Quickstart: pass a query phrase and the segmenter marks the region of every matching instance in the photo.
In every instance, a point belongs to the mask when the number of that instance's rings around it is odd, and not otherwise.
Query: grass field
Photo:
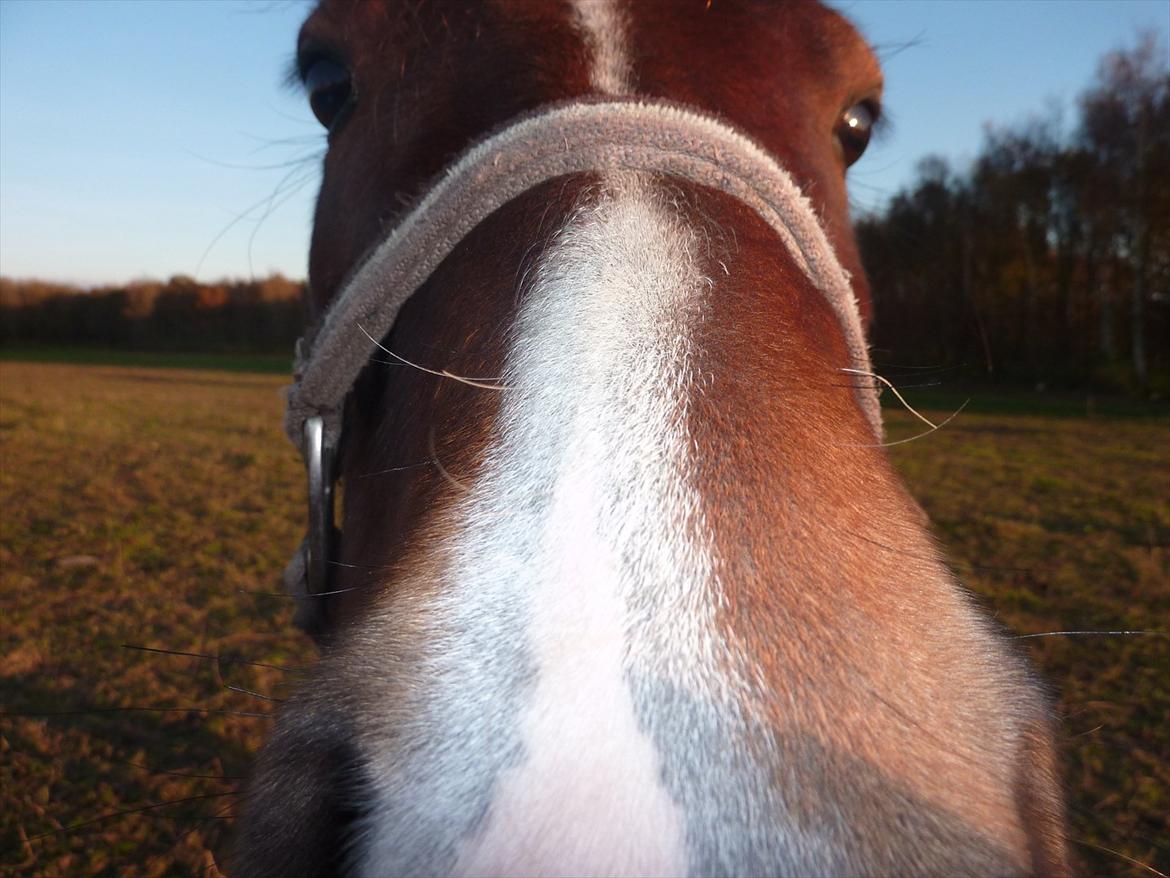
[[[269,703],[246,692],[280,697],[313,653],[291,628],[289,603],[279,595],[278,572],[302,534],[302,477],[295,454],[280,432],[282,378],[265,374],[9,362],[0,365],[0,709],[0,873],[39,875],[215,875],[240,776],[268,726]],[[968,412],[929,438],[890,450],[932,518],[961,575],[999,619],[1018,635],[1067,630],[1170,629],[1170,418],[1143,410],[1144,417],[1082,417],[1074,404],[1048,415]],[[1058,693],[1064,722],[1064,761],[1077,853],[1090,875],[1150,875],[1126,857],[1170,873],[1170,638],[1145,635],[1030,638],[1022,641]],[[918,431],[907,415],[889,412],[891,439]],[[214,656],[221,660],[124,649],[128,645]]]

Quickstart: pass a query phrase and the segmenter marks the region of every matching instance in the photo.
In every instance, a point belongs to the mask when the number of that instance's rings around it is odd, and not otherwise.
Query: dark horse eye
[[[850,166],[860,158],[869,143],[878,114],[877,107],[872,101],[866,100],[853,105],[843,112],[838,122],[835,133],[842,150],[846,166]]]
[[[353,93],[351,72],[345,67],[336,61],[326,58],[319,58],[309,63],[304,74],[304,85],[309,97],[310,106],[318,121],[326,128],[332,130],[345,109],[351,104]]]

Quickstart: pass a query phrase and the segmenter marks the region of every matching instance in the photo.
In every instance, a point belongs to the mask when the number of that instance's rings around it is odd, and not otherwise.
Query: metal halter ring
[[[325,444],[324,420],[320,415],[307,418],[304,424],[304,452],[308,475],[309,516],[308,524],[306,576],[308,595],[324,594],[329,591],[329,563],[334,541],[334,505],[333,448]]]

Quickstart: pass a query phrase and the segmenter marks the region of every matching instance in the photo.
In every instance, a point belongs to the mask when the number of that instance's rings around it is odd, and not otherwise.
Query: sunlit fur
[[[568,220],[531,276],[514,330],[496,442],[466,498],[453,508],[441,584],[432,603],[418,609],[437,630],[491,631],[517,647],[516,663],[484,675],[484,654],[497,651],[475,637],[438,648],[420,684],[431,692],[422,715],[397,734],[415,736],[427,774],[402,787],[399,746],[372,764],[388,802],[410,797],[412,812],[439,811],[428,792],[465,784],[467,797],[495,782],[484,815],[469,836],[453,835],[456,874],[678,874],[686,870],[684,817],[660,781],[663,768],[653,742],[642,726],[627,678],[633,672],[702,685],[713,650],[715,593],[697,496],[685,477],[691,447],[685,409],[695,379],[688,331],[710,286],[690,257],[696,238],[636,180],[605,181]],[[419,862],[413,845],[434,840],[393,805],[385,812],[376,803],[370,811],[369,846],[362,860],[366,875],[401,874],[407,866],[446,870],[450,862]],[[515,749],[497,779],[477,749],[482,738],[515,741]],[[377,714],[365,718],[364,733],[375,742],[385,733]],[[517,703],[516,711],[467,710],[492,703]],[[393,638],[395,619],[375,636]]]
[[[344,597],[331,646],[282,717],[252,781],[237,854],[240,874],[485,875],[1067,875],[1047,706],[1028,670],[952,578],[839,371],[850,362],[839,317],[765,222],[731,197],[648,174],[576,177],[529,192],[480,225],[403,310],[386,346],[413,361],[445,367],[463,352],[466,374],[499,376],[497,392],[406,369],[368,372],[355,391],[347,425]],[[765,142],[806,190],[864,306],[867,297],[844,209],[843,169],[828,137],[841,109],[878,82],[873,58],[843,21],[815,4],[590,2],[504,6],[486,2],[464,7],[325,4],[306,31],[349,41],[362,90],[378,79],[406,108],[385,127],[386,104],[367,99],[331,146],[314,239],[313,277],[325,301],[382,230],[382,212],[403,175],[434,173],[435,151],[417,147],[464,121],[449,100],[506,41],[499,63],[525,58],[485,118],[519,104],[584,94],[652,92],[697,103],[722,94],[717,110]],[[422,456],[436,464],[383,482],[350,478]],[[397,68],[383,60],[396,39],[409,46]],[[427,35],[427,25],[457,41],[451,51]],[[403,139],[401,152],[381,148],[385,131]]]

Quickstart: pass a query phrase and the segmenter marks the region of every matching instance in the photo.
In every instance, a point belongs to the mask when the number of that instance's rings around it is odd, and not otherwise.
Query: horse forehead
[[[398,209],[455,154],[482,133],[540,105],[594,92],[589,70],[593,60],[589,20],[604,20],[619,30],[616,41],[632,68],[631,87],[635,93],[671,98],[719,114],[761,142],[784,163],[815,202],[852,275],[861,277],[860,263],[850,246],[842,177],[830,135],[839,113],[853,100],[880,91],[880,70],[863,40],[843,17],[814,0],[778,3],[737,0],[654,2],[616,0],[439,2],[435,3],[324,0],[302,28],[301,50],[333,52],[355,68],[358,113],[333,140],[326,162],[319,211],[329,222],[317,224],[310,263],[314,289],[325,300]],[[604,8],[605,16],[582,14]],[[868,299],[859,280],[858,298]]]
[[[848,67],[852,73],[880,81],[880,65],[863,38],[846,18],[818,0],[714,0],[682,0],[650,2],[643,0],[480,0],[472,5],[461,0],[421,3],[396,0],[321,0],[302,28],[301,41],[332,36],[348,50],[366,54],[373,63],[401,63],[415,53],[433,54],[436,48],[432,41],[438,34],[452,41],[496,45],[507,34],[530,37],[535,63],[543,50],[562,68],[566,58],[556,56],[558,47],[546,38],[553,32],[569,30],[581,38],[582,9],[605,6],[627,25],[625,36],[641,43],[639,54],[647,57],[673,57],[690,61],[708,77],[714,72],[702,65],[703,60],[718,56],[729,62],[741,57],[744,48],[754,45],[785,49],[769,56],[769,65],[795,72],[803,68],[813,76],[824,77]],[[685,52],[678,54],[679,41],[685,42]],[[766,79],[768,69],[753,71]],[[458,66],[459,57],[452,57],[452,66]]]

